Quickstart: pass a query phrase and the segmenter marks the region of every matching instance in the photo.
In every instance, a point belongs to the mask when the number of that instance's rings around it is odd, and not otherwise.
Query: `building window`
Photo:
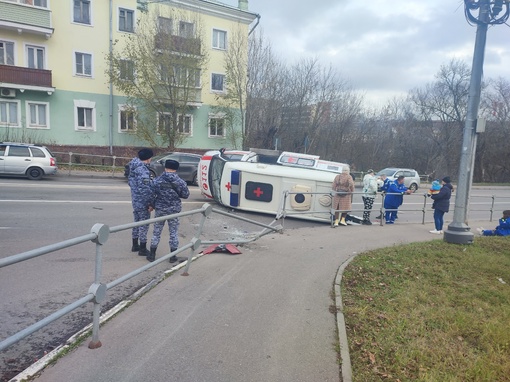
[[[77,23],[86,24],[91,25],[91,6],[89,0],[73,0],[73,21]]]
[[[192,115],[186,115],[178,114],[178,124],[177,129],[179,133],[186,135],[192,135]],[[172,130],[172,115],[169,113],[161,113],[158,117],[158,134],[165,134],[165,132]]]
[[[26,50],[27,48],[27,65],[29,68],[40,69],[44,69],[45,65],[44,64],[44,48],[40,47],[27,45]]]
[[[119,29],[120,31],[129,32],[134,32],[134,12],[135,11],[122,8],[119,8]]]
[[[158,31],[159,33],[172,34],[172,30],[173,26],[172,19],[163,17],[158,17]]]
[[[179,133],[186,135],[192,135],[192,116],[190,115],[182,115],[182,114],[178,116],[178,129]]]
[[[0,101],[0,126],[20,127],[20,117],[19,113],[20,113],[19,101]]]
[[[26,106],[27,117],[26,118],[28,125],[28,127],[33,128],[48,129],[49,127],[48,123],[49,119],[49,103],[39,103],[27,101]]]
[[[92,75],[92,55],[90,54],[85,53],[75,52],[75,74],[78,75],[91,77]]]
[[[119,75],[120,79],[125,80],[133,80],[134,78],[134,62],[130,60],[121,60],[119,64]]]
[[[222,138],[225,137],[225,120],[224,116],[223,116],[214,115],[209,117],[209,137],[213,138],[220,137]]]
[[[30,5],[47,8],[47,0],[21,0],[20,2],[23,4]]]
[[[180,21],[179,24],[179,35],[180,37],[189,38],[193,37],[194,33],[194,24],[189,22]]]
[[[124,105],[119,105],[119,132],[135,132],[136,128],[135,110]]]
[[[158,116],[158,133],[160,134],[164,134],[168,131],[171,131],[172,127],[172,119],[171,114],[167,113],[160,113]]]
[[[221,30],[213,29],[213,48],[217,49],[226,50],[227,42],[227,32]]]
[[[224,92],[224,78],[225,76],[221,74],[212,73],[211,80],[211,87],[212,91],[217,92]]]
[[[5,65],[14,65],[14,42],[0,41],[0,64]]]
[[[201,74],[200,70],[188,68],[180,66],[173,66],[174,81],[174,85],[181,86],[189,88],[195,87],[196,88],[200,88],[200,82]]]
[[[75,116],[75,130],[80,130],[95,131],[95,121],[96,115],[95,102],[84,100],[74,100]]]

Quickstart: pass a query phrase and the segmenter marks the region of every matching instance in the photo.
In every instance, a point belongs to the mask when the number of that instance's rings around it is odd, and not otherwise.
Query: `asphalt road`
[[[124,178],[84,177],[57,176],[35,182],[14,178],[0,178],[0,257],[5,257],[89,233],[92,226],[97,223],[115,226],[132,222],[129,189]],[[0,269],[0,284],[2,295],[0,306],[1,323],[0,335],[3,339],[39,320],[87,293],[94,276],[95,245],[86,243],[66,250]],[[66,339],[91,321],[91,306],[87,305],[32,335],[0,354],[1,381],[9,379]],[[104,248],[105,259],[102,277],[106,283],[147,263],[145,259],[130,252],[131,241],[129,230],[111,236]],[[230,219],[216,214],[207,220],[203,239],[224,239],[241,236],[260,231],[259,227]],[[168,269],[169,264],[162,264],[109,291],[103,312]],[[488,219],[491,195],[510,196],[508,188],[476,188],[472,193],[473,212],[469,215],[478,220]],[[400,222],[421,222],[424,198],[419,192],[407,198],[400,212]],[[199,215],[181,220],[181,246],[193,237],[199,221]],[[200,208],[205,202],[196,187],[190,187],[191,197],[184,202],[184,211]],[[328,226],[294,219],[285,219],[284,226],[287,231],[296,228]],[[238,212],[234,213],[265,223],[273,221],[271,216]],[[165,230],[160,245],[160,253],[166,250],[168,234]],[[360,197],[356,195],[354,202],[354,210],[362,208]],[[429,199],[427,207],[426,221],[432,221]],[[505,208],[496,203],[496,212]],[[447,222],[451,220],[451,212],[447,217]],[[380,207],[376,202],[375,209]]]
[[[0,178],[0,258],[6,257],[90,233],[91,228],[98,222],[112,227],[132,222],[132,213],[129,188],[124,178],[94,178],[58,176],[34,182],[19,178]],[[34,323],[86,294],[94,279],[95,244],[85,243],[74,247],[0,269],[0,286],[2,293],[0,304],[0,336],[2,340]],[[0,381],[8,380],[68,338],[92,320],[92,305],[88,304],[0,353]],[[146,259],[131,252],[131,240],[130,231],[112,234],[104,248],[103,281],[109,282],[146,264]],[[224,240],[260,231],[260,227],[244,222],[235,221],[221,215],[215,214],[209,218],[204,228],[202,240]],[[160,275],[171,266],[165,262],[141,274],[109,291],[103,311],[116,304]],[[180,235],[182,245],[187,243],[194,236],[200,220],[200,215],[194,215],[181,220]],[[188,211],[200,208],[205,203],[210,202],[202,197],[197,187],[190,186],[191,197],[183,202],[183,210]],[[168,232],[165,227],[157,254],[165,254],[168,249]],[[270,216],[251,214],[242,215],[267,224],[274,220]],[[287,227],[301,227],[312,223],[301,221],[288,222]]]

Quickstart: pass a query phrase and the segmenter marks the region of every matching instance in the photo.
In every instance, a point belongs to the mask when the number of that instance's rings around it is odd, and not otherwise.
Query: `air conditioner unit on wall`
[[[14,89],[5,88],[1,88],[0,93],[1,96],[3,97],[7,97],[14,98],[16,95],[16,90]]]

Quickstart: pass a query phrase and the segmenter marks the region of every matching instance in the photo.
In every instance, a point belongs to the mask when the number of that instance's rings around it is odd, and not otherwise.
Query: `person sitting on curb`
[[[499,219],[499,225],[493,230],[486,230],[483,228],[477,228],[477,230],[481,235],[486,236],[510,236],[510,210],[507,210],[503,211],[503,217]]]

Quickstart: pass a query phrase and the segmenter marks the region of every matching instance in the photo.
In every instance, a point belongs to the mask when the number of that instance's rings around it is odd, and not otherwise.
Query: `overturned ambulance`
[[[332,184],[335,177],[347,164],[321,160],[318,156],[288,152],[280,152],[269,150],[250,149],[250,151],[239,152],[242,156],[231,156],[228,151],[206,154],[202,159],[199,166],[201,174],[199,184],[202,194],[213,199],[224,206],[242,210],[271,214],[278,216],[291,216],[297,218],[327,222],[331,221]]]

